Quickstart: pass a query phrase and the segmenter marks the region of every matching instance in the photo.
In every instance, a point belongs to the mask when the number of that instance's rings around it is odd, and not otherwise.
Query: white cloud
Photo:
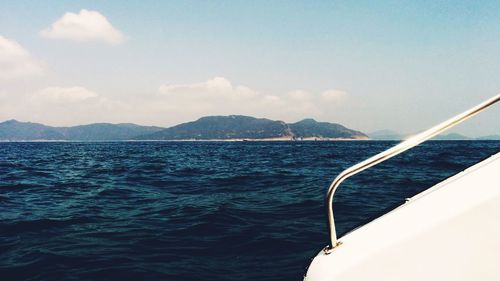
[[[287,95],[290,99],[298,101],[307,101],[311,99],[311,95],[307,92],[302,90],[296,90],[289,92]]]
[[[275,95],[263,94],[244,86],[234,85],[227,79],[222,77],[216,77],[205,82],[186,84],[168,84],[160,86],[158,92],[158,99],[154,100],[156,110],[172,113],[177,117],[185,120],[194,119],[200,116],[209,115],[215,115],[240,114],[279,119],[287,121],[310,117],[320,118],[330,111],[333,105],[338,103],[340,97],[346,93],[336,90],[328,90],[320,94],[314,94],[301,90],[294,90],[282,95]]]
[[[40,35],[45,38],[56,39],[64,39],[81,42],[102,41],[112,44],[118,44],[124,42],[124,36],[120,31],[113,27],[106,17],[99,12],[82,9],[78,14],[69,12],[65,14],[48,28],[40,31]]]
[[[321,98],[325,100],[326,101],[338,101],[344,98],[346,94],[345,92],[337,90],[328,90],[321,93]]]
[[[15,119],[26,121],[38,122],[50,125],[58,125],[63,126],[67,125],[82,124],[107,121],[118,122],[122,120],[130,121],[127,117],[127,113],[130,108],[125,108],[118,103],[106,97],[88,89],[80,86],[68,87],[59,87],[48,87],[37,90],[15,91],[16,92],[9,91],[8,95],[0,96],[0,120]]]
[[[40,102],[47,102],[51,103],[60,104],[77,103],[87,101],[94,98],[98,97],[97,94],[82,87],[69,87],[65,88],[61,87],[48,87],[34,93],[32,97],[33,101]]]
[[[84,87],[49,87],[29,92],[4,95],[0,103],[0,120],[16,118],[22,120],[38,122],[54,125],[67,125],[84,124],[98,122],[111,122],[115,123],[128,122],[150,125],[168,126],[194,120],[206,115],[224,115],[239,114],[293,122],[306,118],[313,118],[326,121],[343,121],[338,119],[347,100],[337,101],[331,101],[325,100],[322,93],[314,93],[302,90],[297,90],[284,93],[261,93],[249,87],[234,84],[226,78],[216,77],[203,82],[184,84],[167,84],[160,86],[156,93],[132,96],[128,95],[107,95],[95,92]],[[324,91],[334,93],[335,90]]]
[[[11,79],[42,74],[44,72],[44,68],[42,64],[34,59],[29,52],[25,49],[17,42],[13,40],[8,39],[0,35],[0,79]]]
[[[195,102],[212,102],[221,101],[225,102],[237,100],[241,100],[255,98],[259,94],[248,88],[243,86],[233,87],[230,81],[222,77],[216,77],[205,82],[189,84],[169,84],[160,86],[158,92],[160,97],[166,99],[181,103],[188,102],[188,103]]]

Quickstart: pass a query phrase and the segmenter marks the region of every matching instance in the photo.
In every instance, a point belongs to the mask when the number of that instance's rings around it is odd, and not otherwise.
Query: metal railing
[[[345,170],[336,177],[329,187],[326,198],[326,202],[330,239],[330,245],[324,248],[324,252],[328,254],[332,252],[334,248],[342,243],[337,239],[333,210],[333,197],[340,184],[346,179],[360,172],[414,147],[431,138],[455,126],[472,117],[500,100],[500,94],[497,95],[474,107],[439,124],[425,131],[411,137],[395,146],[361,162]]]

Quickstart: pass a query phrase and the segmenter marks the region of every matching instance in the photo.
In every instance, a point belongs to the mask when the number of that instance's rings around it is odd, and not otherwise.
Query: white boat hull
[[[491,157],[415,196],[402,206],[346,235],[339,240],[343,243],[330,254],[320,253],[315,257],[308,270],[305,281],[317,281],[404,280],[500,280],[500,153]]]

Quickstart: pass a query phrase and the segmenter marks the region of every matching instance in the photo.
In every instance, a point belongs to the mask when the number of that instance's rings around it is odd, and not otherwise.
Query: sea
[[[105,280],[109,281],[142,280],[302,280],[305,269],[312,257],[329,243],[324,198],[328,185],[344,169],[396,144],[392,141],[276,141],[272,142],[36,142],[0,143],[0,281],[21,280]],[[410,197],[500,151],[500,141],[430,141],[353,177],[341,185],[333,202],[338,232],[342,235],[393,209]]]

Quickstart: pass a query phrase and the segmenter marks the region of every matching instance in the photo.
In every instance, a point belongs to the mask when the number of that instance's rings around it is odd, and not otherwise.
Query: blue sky
[[[0,1],[0,35],[9,47],[13,41],[30,56],[22,58],[22,65],[6,52],[0,59],[0,120],[13,118],[59,125],[99,122],[131,122],[166,126],[208,115],[242,114],[293,121],[311,117],[324,121],[337,122],[368,132],[380,129],[391,129],[402,132],[412,132],[424,129],[493,95],[500,91],[500,2],[492,1],[264,1]],[[457,131],[473,136],[500,133],[498,118],[500,110],[496,108],[460,127]],[[107,23],[88,32],[102,32],[95,36],[81,33],[72,36],[67,30],[55,30],[52,25],[62,20],[66,12],[82,18],[82,25],[102,15]],[[2,79],[1,65],[12,66],[15,62],[27,73],[7,71]],[[82,9],[92,12],[87,18],[81,13]]]

